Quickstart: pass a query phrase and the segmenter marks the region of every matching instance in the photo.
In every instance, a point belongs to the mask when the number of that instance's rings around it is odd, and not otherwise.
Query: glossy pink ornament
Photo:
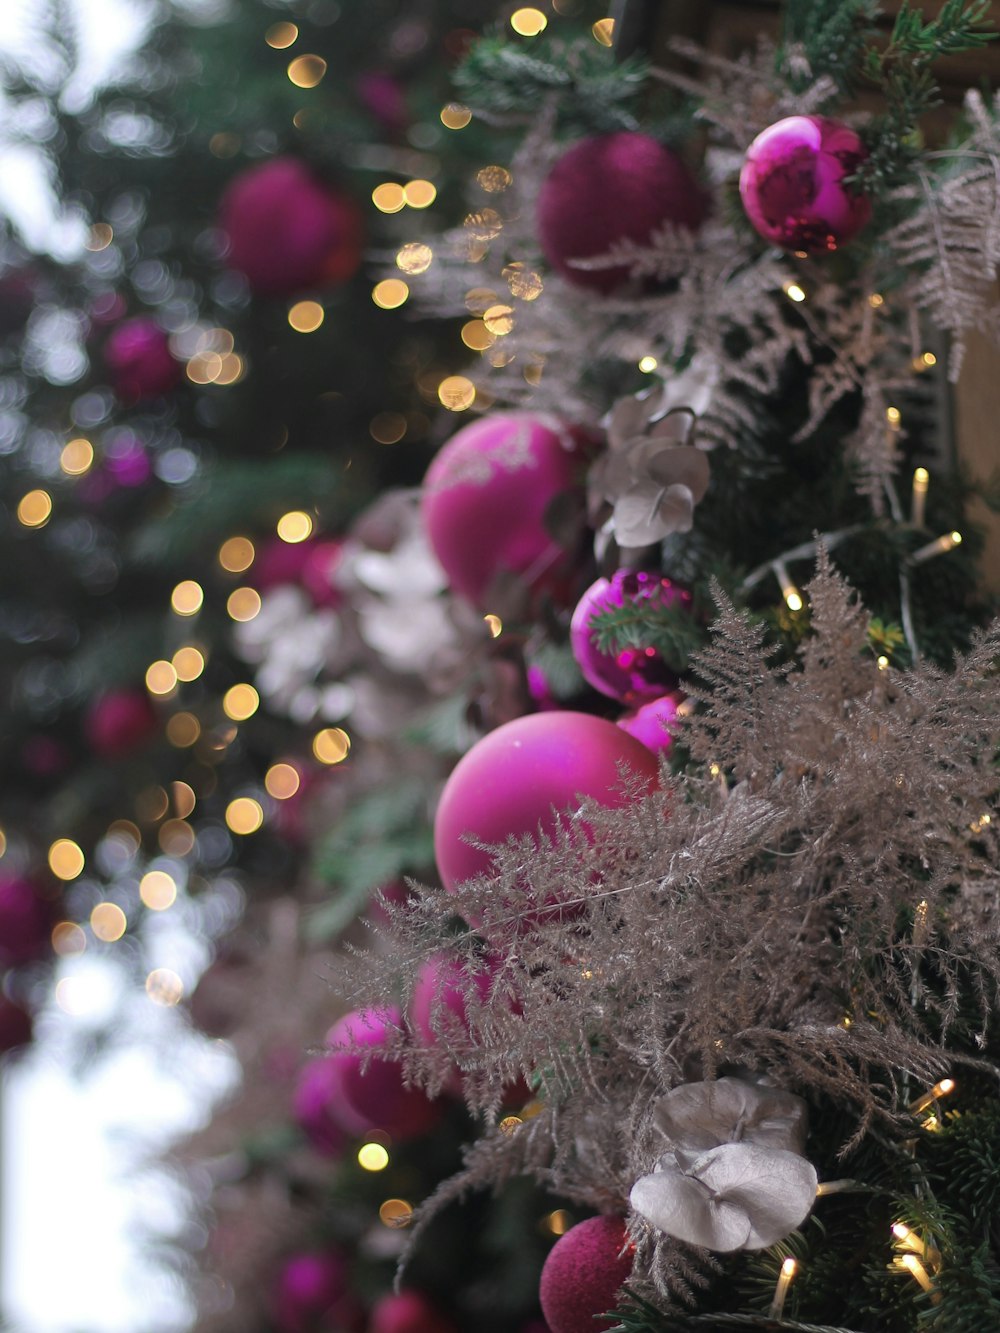
[[[669,149],[646,135],[624,131],[578,141],[559,159],[540,189],[537,205],[537,225],[541,247],[550,264],[570,282],[606,294],[630,278],[627,265],[591,270],[574,267],[571,261],[604,256],[619,241],[633,241],[643,246],[665,222],[695,231],[708,211],[706,195],[681,159]]]
[[[376,1054],[362,1070],[362,1055],[356,1051],[333,1049],[328,1059],[335,1073],[344,1110],[337,1105],[335,1114],[342,1122],[349,1118],[366,1129],[380,1128],[399,1141],[420,1136],[432,1128],[441,1117],[442,1107],[429,1099],[420,1088],[404,1086],[402,1069],[398,1061],[378,1057],[377,1052],[385,1048],[389,1034],[401,1024],[401,1015],[398,1009],[388,1008],[376,1011],[352,1012],[338,1021],[327,1035],[327,1044],[333,1048],[348,1044],[371,1048]]]
[[[856,235],[870,219],[872,208],[869,198],[844,185],[844,178],[854,173],[869,154],[855,130],[835,120],[816,115],[788,117],[767,128],[750,144],[740,177],[740,193],[747,216],[760,235],[771,244],[797,252],[813,254],[832,252]]]
[[[294,1255],[285,1261],[275,1284],[272,1306],[278,1333],[316,1333],[325,1328],[346,1329],[356,1327],[359,1315],[358,1303],[351,1290],[349,1267],[346,1256],[336,1249]]]
[[[630,711],[617,720],[616,725],[638,740],[654,753],[659,754],[669,751],[673,742],[673,736],[668,728],[677,716],[678,699],[671,695],[664,695]]]
[[[479,741],[459,762],[446,783],[436,812],[434,836],[437,865],[444,886],[451,890],[466,880],[493,870],[493,857],[463,840],[467,834],[486,844],[501,844],[511,835],[552,834],[567,810],[577,805],[580,794],[617,809],[627,799],[620,790],[619,761],[644,780],[647,791],[658,783],[658,762],[646,747],[606,720],[577,712],[561,711],[529,715],[504,724]]]
[[[422,510],[427,536],[453,590],[486,611],[489,591],[500,576],[517,574],[529,588],[539,588],[557,579],[567,563],[567,554],[546,528],[546,513],[553,499],[577,485],[581,464],[580,437],[554,419],[525,413],[496,413],[464,427],[447,442],[432,461],[423,483]]]
[[[150,316],[139,316],[124,321],[113,329],[104,346],[104,359],[115,393],[124,403],[133,404],[169,393],[181,380],[181,367],[171,354],[166,333]]]
[[[31,1042],[33,1031],[33,1024],[31,1016],[23,1007],[0,992],[0,1056],[18,1049]]]
[[[452,1320],[442,1313],[426,1295],[415,1289],[403,1289],[402,1291],[384,1296],[375,1305],[370,1314],[367,1333],[458,1333],[457,1327]]]
[[[16,875],[4,874],[0,876],[0,967],[15,966],[33,961],[48,952],[52,922],[52,908],[40,895],[29,880]]]
[[[346,282],[361,263],[363,230],[360,210],[352,199],[318,179],[304,162],[294,157],[278,157],[245,169],[230,182],[220,202],[219,224],[228,239],[227,265],[244,273],[252,291],[262,296],[284,296],[309,288],[320,288]]]
[[[662,695],[676,683],[676,676],[666,665],[658,652],[651,648],[626,648],[616,653],[601,651],[597,646],[591,629],[594,617],[610,609],[619,610],[634,606],[641,609],[643,603],[686,609],[691,603],[691,593],[656,573],[619,569],[610,579],[600,578],[584,593],[573,614],[570,631],[571,648],[583,675],[589,684],[602,693],[630,704],[651,700]]]
[[[622,1217],[602,1216],[589,1219],[571,1228],[555,1243],[543,1266],[540,1283],[540,1300],[543,1313],[552,1333],[581,1333],[586,1330],[603,1333],[615,1326],[615,1320],[600,1320],[594,1317],[613,1310],[618,1302],[618,1291],[631,1275],[633,1261],[632,1250]]]
[[[123,688],[109,691],[95,699],[89,704],[84,717],[84,730],[88,743],[98,756],[109,759],[123,758],[141,748],[159,729],[158,718],[145,690]]]

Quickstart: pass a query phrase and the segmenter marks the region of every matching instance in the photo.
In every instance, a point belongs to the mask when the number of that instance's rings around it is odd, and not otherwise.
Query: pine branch
[[[857,1331],[838,1326],[808,1324],[786,1319],[774,1319],[765,1314],[739,1313],[690,1314],[674,1313],[665,1315],[648,1302],[626,1288],[631,1304],[613,1312],[607,1317],[619,1320],[610,1333],[694,1333],[698,1330],[712,1333],[731,1328],[746,1328],[760,1330],[764,1333],[857,1333]]]
[[[686,671],[690,656],[704,644],[704,633],[688,611],[645,601],[619,607],[609,607],[595,615],[591,623],[592,637],[599,652],[611,654],[630,648],[654,648],[673,672]]]
[[[783,50],[781,63],[788,66],[787,77],[796,89],[806,88],[812,80],[824,75],[834,79],[842,93],[850,96],[859,80],[867,48],[878,13],[878,0],[792,0],[785,8],[783,46],[794,46],[805,56],[807,69],[801,72]]]

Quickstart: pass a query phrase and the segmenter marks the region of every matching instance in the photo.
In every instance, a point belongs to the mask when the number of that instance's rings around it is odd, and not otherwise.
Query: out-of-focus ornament
[[[678,682],[658,651],[651,647],[626,647],[616,652],[601,650],[597,645],[593,628],[594,618],[609,610],[627,615],[632,608],[641,616],[644,604],[686,611],[690,607],[691,594],[668,579],[652,572],[619,570],[610,579],[600,578],[584,593],[573,614],[570,630],[572,651],[585,679],[598,691],[629,704],[649,701],[662,695]]]
[[[647,245],[656,231],[667,223],[695,231],[705,217],[708,199],[680,157],[647,135],[624,131],[578,141],[558,160],[541,187],[537,207],[537,227],[542,250],[553,267],[573,284],[608,293],[629,279],[628,264],[595,269],[576,268],[572,261],[603,257],[620,241]]]
[[[0,874],[0,966],[12,966],[30,962],[47,952],[53,916],[50,907],[39,895],[31,881],[19,876]]]
[[[486,963],[481,970],[472,971],[463,960],[441,953],[429,958],[417,972],[408,1012],[413,1033],[429,1046],[455,1052],[456,1043],[469,1042],[468,997],[472,996],[480,1003],[487,1003],[495,973]],[[458,1095],[462,1090],[461,1075],[457,1067],[445,1086]]]
[[[581,437],[554,419],[526,413],[497,413],[465,426],[445,444],[430,465],[423,485],[422,510],[428,538],[453,590],[487,611],[490,591],[503,576],[517,576],[529,590],[553,585],[567,563],[567,552],[548,530],[546,519],[552,501],[575,486],[581,462]]]
[[[412,1288],[383,1296],[370,1311],[367,1333],[457,1333],[457,1327],[424,1293]]]
[[[843,183],[869,155],[863,141],[853,129],[838,121],[820,116],[790,116],[768,127],[750,144],[740,177],[740,194],[749,220],[765,241],[792,251],[814,254],[831,252],[854,237],[869,220],[872,210],[870,199]]]
[[[338,1157],[347,1144],[350,1136],[344,1124],[336,1118],[335,1110],[340,1099],[340,1076],[335,1062],[328,1056],[322,1056],[309,1061],[300,1072],[292,1098],[292,1115],[314,1149],[325,1156]]]
[[[346,1256],[337,1250],[330,1249],[325,1251],[296,1254],[286,1260],[276,1280],[272,1302],[275,1323],[278,1333],[310,1333],[321,1328],[352,1329],[358,1328],[360,1313],[358,1300],[351,1292],[349,1266]]]
[[[158,720],[147,693],[136,689],[123,688],[108,691],[91,702],[84,716],[84,732],[91,747],[98,756],[110,759],[120,759],[140,749],[158,729]]]
[[[30,1043],[33,1030],[32,1018],[25,1009],[0,991],[0,1055],[14,1051]]]
[[[631,1274],[633,1261],[625,1225],[620,1217],[602,1216],[589,1219],[572,1227],[555,1243],[543,1266],[540,1283],[540,1303],[551,1333],[581,1333],[585,1329],[603,1333],[615,1326],[615,1320],[602,1320],[597,1317],[615,1309],[619,1290]]]
[[[113,329],[104,345],[104,359],[115,393],[126,404],[135,404],[170,392],[181,380],[181,367],[171,354],[166,333],[152,317],[138,316],[122,322]]]
[[[402,1068],[399,1062],[378,1053],[385,1051],[392,1033],[401,1027],[401,1013],[393,1007],[376,1011],[352,1012],[338,1021],[327,1035],[327,1044],[334,1049],[328,1058],[339,1077],[339,1091],[349,1114],[368,1127],[382,1129],[395,1139],[404,1140],[420,1136],[433,1127],[440,1117],[442,1107],[429,1099],[421,1089],[404,1084]],[[337,1047],[370,1048],[372,1056],[366,1068],[361,1049],[337,1049]]]
[[[317,178],[303,161],[286,155],[246,168],[229,183],[220,203],[219,224],[229,241],[226,263],[245,274],[251,290],[262,296],[284,296],[308,288],[318,288],[342,283],[352,276],[361,262],[363,230],[360,211],[352,199]]]
[[[262,544],[257,550],[253,564],[245,576],[247,582],[262,593],[280,585],[290,584],[303,587],[317,607],[337,606],[342,599],[336,580],[343,553],[343,542],[331,538],[308,539],[304,542],[290,543],[276,537]]]
[[[673,742],[670,726],[678,714],[678,699],[671,695],[663,695],[629,711],[617,720],[616,725],[657,754],[669,751]]]
[[[358,98],[368,112],[388,135],[398,137],[404,133],[410,120],[404,89],[393,75],[383,70],[368,70],[359,75],[355,85]]]

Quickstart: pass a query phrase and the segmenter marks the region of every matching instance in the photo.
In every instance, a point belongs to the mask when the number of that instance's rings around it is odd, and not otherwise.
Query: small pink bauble
[[[30,1043],[33,1031],[32,1019],[29,1013],[18,1004],[0,992],[0,1055],[16,1050]]]
[[[493,870],[493,857],[464,840],[466,834],[486,844],[501,844],[511,835],[535,834],[540,826],[544,835],[553,833],[566,810],[577,805],[581,794],[613,809],[627,800],[620,789],[619,762],[644,780],[647,791],[658,783],[658,762],[647,748],[610,722],[579,712],[561,711],[529,715],[504,724],[477,742],[457,764],[445,785],[435,817],[434,837],[437,865],[444,886],[450,890],[470,878]]]
[[[346,282],[359,267],[362,255],[362,224],[360,210],[352,199],[317,178],[302,160],[292,157],[280,157],[246,168],[230,182],[220,202],[219,225],[228,238],[227,264],[245,274],[251,290],[263,296],[285,296],[307,288],[318,288]]]
[[[594,1318],[616,1308],[619,1290],[631,1274],[633,1260],[624,1223],[620,1217],[602,1216],[589,1219],[571,1228],[554,1245],[543,1266],[540,1283],[540,1300],[544,1316],[552,1333],[581,1333],[586,1330],[602,1333],[616,1326],[614,1321]]]
[[[845,186],[844,178],[854,173],[869,154],[857,132],[836,120],[812,115],[787,117],[762,131],[750,145],[740,176],[739,190],[747,216],[758,233],[769,243],[792,251],[815,254],[833,251],[856,235],[871,217],[871,199]]]
[[[404,1085],[402,1068],[398,1061],[374,1057],[363,1071],[361,1054],[354,1051],[334,1049],[328,1057],[339,1079],[339,1090],[347,1114],[368,1129],[381,1128],[393,1138],[401,1141],[419,1136],[429,1131],[440,1119],[442,1106],[428,1098],[421,1089]],[[327,1035],[327,1044],[333,1048],[349,1044],[371,1048],[376,1052],[385,1046],[389,1033],[400,1026],[401,1016],[398,1009],[389,1008],[376,1011],[352,1012],[338,1021]],[[336,1110],[337,1119],[344,1119],[343,1111]]]
[[[181,377],[181,368],[170,352],[166,333],[150,316],[140,316],[123,321],[113,329],[104,346],[104,359],[115,393],[125,403],[133,404],[168,393],[177,385]]]
[[[584,593],[573,614],[570,631],[571,649],[584,677],[591,686],[609,696],[631,704],[656,698],[676,683],[676,676],[666,665],[658,652],[651,648],[625,648],[616,653],[601,651],[596,645],[591,626],[594,617],[607,610],[619,610],[633,606],[641,610],[643,602],[681,609],[691,606],[691,594],[657,573],[619,569],[610,579],[600,578]]]
[[[30,962],[44,955],[49,949],[52,914],[50,906],[39,895],[31,882],[18,876],[4,875],[0,877],[0,967],[14,966]]]
[[[159,728],[156,714],[145,691],[125,688],[108,691],[91,702],[84,717],[84,731],[89,744],[97,755],[110,759],[120,759],[140,749]]]
[[[342,599],[341,591],[334,583],[335,573],[342,559],[343,543],[334,539],[312,539],[299,543],[288,543],[276,537],[263,542],[258,548],[253,564],[244,577],[254,587],[262,592],[274,587],[289,584],[302,587],[318,607],[336,606]]]
[[[325,1156],[336,1157],[340,1155],[348,1143],[350,1135],[336,1113],[337,1104],[342,1102],[341,1080],[332,1057],[322,1056],[308,1062],[299,1073],[292,1099],[292,1115],[314,1149]]]
[[[630,277],[627,265],[590,270],[573,267],[572,260],[602,257],[619,241],[647,243],[656,230],[666,222],[695,231],[706,215],[706,195],[679,156],[653,139],[637,132],[623,131],[581,140],[570,148],[557,162],[540,188],[537,205],[537,226],[542,250],[551,265],[571,283],[601,292],[611,292]]]
[[[371,1310],[367,1333],[457,1333],[456,1325],[435,1306],[427,1296],[414,1289],[406,1289],[381,1298]]]
[[[668,728],[677,716],[678,699],[671,695],[664,695],[630,711],[617,720],[616,725],[639,741],[654,753],[658,754],[668,752],[673,742],[673,736]]]
[[[581,463],[579,438],[554,420],[525,413],[495,413],[461,428],[442,448],[429,466],[423,485],[422,510],[427,536],[453,590],[484,609],[493,582],[503,575],[517,574],[529,588],[539,588],[559,577],[568,555],[546,528],[546,513],[554,498],[578,485]]]
[[[318,1252],[296,1254],[286,1260],[276,1280],[272,1303],[275,1322],[279,1333],[311,1333],[329,1326],[333,1319],[337,1327],[346,1327],[348,1319],[353,1321],[358,1305],[351,1292],[349,1268],[346,1256],[335,1249]]]

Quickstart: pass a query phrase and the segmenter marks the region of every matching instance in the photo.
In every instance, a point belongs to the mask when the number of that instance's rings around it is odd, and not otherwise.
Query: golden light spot
[[[502,632],[503,626],[501,618],[494,614],[485,614],[483,619],[492,637],[495,638],[499,637]]]
[[[494,346],[486,351],[484,354],[489,363],[496,368],[501,368],[511,363],[515,358],[515,354],[513,350],[506,349],[501,346]]]
[[[36,489],[27,493],[20,501],[17,508],[17,516],[20,523],[24,526],[30,528],[41,528],[48,522],[52,512],[52,501],[48,493],[42,489]]]
[[[176,585],[171,594],[171,606],[176,615],[189,616],[196,614],[201,608],[204,600],[204,593],[200,584],[193,580],[184,580]]]
[[[467,126],[472,118],[472,112],[467,106],[454,102],[443,107],[440,113],[440,121],[447,128],[453,130],[459,130]]]
[[[796,303],[800,303],[806,300],[806,292],[798,283],[790,281],[783,284],[782,290],[789,299]]]
[[[592,34],[597,42],[606,47],[612,47],[614,39],[614,19],[610,17],[605,17],[594,23],[591,28]]]
[[[510,172],[501,165],[490,165],[483,168],[477,173],[476,180],[480,187],[487,193],[500,193],[511,185],[513,178]]]
[[[523,1123],[521,1118],[515,1115],[511,1115],[503,1118],[499,1123],[499,1128],[502,1133],[507,1136],[512,1136]]]
[[[2,829],[0,829],[0,859],[4,856],[7,850],[7,840],[6,835]]]
[[[113,227],[106,223],[95,223],[91,227],[84,247],[91,252],[99,252],[105,250],[112,242],[114,235]]]
[[[372,292],[372,300],[381,309],[396,309],[405,303],[409,295],[409,286],[400,279],[384,279],[376,284]]]
[[[937,364],[937,359],[936,355],[930,352],[924,352],[920,358],[921,361],[924,367],[931,368]]]
[[[153,1002],[166,1007],[172,1007],[177,1005],[183,997],[183,983],[177,973],[167,968],[157,968],[150,972],[146,978],[145,989],[148,996]]]
[[[886,418],[891,427],[898,426],[901,420],[901,412],[896,406],[889,406],[886,410]]]
[[[173,808],[176,815],[181,819],[185,819],[194,811],[197,800],[195,791],[188,783],[181,781],[173,781],[170,786]]]
[[[429,207],[435,200],[437,196],[436,186],[430,181],[425,179],[414,179],[407,184],[403,190],[405,204],[416,209],[423,209]]]
[[[953,531],[949,534],[952,545],[960,545],[963,540],[962,534],[958,531]]]
[[[286,22],[277,22],[269,27],[265,33],[265,42],[274,49],[281,50],[286,49],[295,43],[299,35],[299,29],[294,23]]]
[[[263,809],[257,801],[248,797],[239,797],[230,802],[226,809],[225,816],[226,823],[232,832],[245,836],[253,833],[260,829],[264,820]]]
[[[211,136],[208,145],[211,154],[219,158],[233,157],[239,150],[241,145],[241,137],[229,132],[219,132]]]
[[[439,400],[444,407],[450,411],[457,412],[463,411],[471,407],[476,397],[476,389],[471,380],[464,376],[457,375],[447,377],[440,382],[437,392]]]
[[[513,308],[508,305],[498,304],[487,309],[483,316],[483,322],[487,330],[498,337],[504,336],[510,333],[514,326]]]
[[[465,323],[461,330],[461,337],[464,344],[471,349],[477,351],[482,351],[491,346],[495,340],[496,335],[489,331],[482,319],[474,319]]]
[[[238,382],[243,376],[245,369],[245,363],[241,357],[233,353],[222,355],[221,366],[214,381],[217,385],[226,386]]]
[[[533,301],[541,295],[544,286],[541,276],[519,261],[515,261],[503,268],[503,276],[506,278],[511,295],[525,301]]]
[[[466,293],[465,302],[467,308],[473,315],[482,316],[493,305],[497,302],[497,292],[491,288],[483,287],[476,287],[471,289]]]
[[[287,316],[288,322],[292,329],[301,333],[311,333],[320,328],[324,321],[325,311],[320,303],[310,300],[303,300],[293,305],[290,309]]]
[[[545,1216],[542,1220],[542,1228],[550,1234],[558,1237],[564,1235],[572,1223],[571,1215],[564,1209],[558,1209]]]
[[[162,659],[152,663],[147,669],[145,679],[147,690],[155,696],[167,696],[175,690],[178,682],[177,672],[172,663]]]
[[[385,1169],[390,1163],[389,1153],[382,1144],[374,1142],[367,1142],[360,1147],[357,1154],[357,1159],[362,1168],[368,1171],[377,1172]]]
[[[235,721],[244,721],[253,715],[259,707],[259,694],[253,686],[245,683],[241,683],[231,687],[223,697],[223,709],[227,716]]]
[[[298,544],[308,539],[313,531],[313,518],[304,511],[289,511],[280,518],[276,526],[277,535],[283,541],[289,544]]]
[[[425,272],[430,266],[433,261],[433,252],[430,246],[422,243],[412,242],[404,245],[398,252],[396,256],[397,267],[402,271],[411,275]]]
[[[94,463],[94,450],[90,441],[84,438],[77,438],[68,442],[63,448],[60,455],[60,467],[65,474],[72,476],[84,475]]]
[[[125,819],[116,819],[108,827],[107,836],[112,837],[130,845],[133,854],[139,849],[142,839],[141,831],[132,821]]]
[[[499,213],[493,208],[482,208],[466,215],[463,225],[465,229],[473,239],[484,243],[495,239],[503,229],[503,220]]]
[[[140,792],[135,800],[135,808],[137,816],[141,821],[147,823],[156,822],[167,814],[169,807],[169,798],[165,789],[160,786],[152,786]]]
[[[510,16],[510,24],[513,30],[521,36],[532,37],[540,34],[546,28],[548,20],[543,12],[535,8],[525,7],[517,10]]]
[[[201,733],[201,726],[197,717],[189,712],[179,712],[170,717],[166,725],[166,733],[169,743],[178,748],[186,748],[194,744],[198,739]]]
[[[64,881],[73,880],[81,874],[85,865],[85,857],[79,845],[71,839],[63,838],[53,842],[48,849],[48,863],[53,875]]]
[[[349,735],[342,728],[327,728],[318,732],[313,738],[312,747],[313,754],[318,761],[327,765],[334,765],[344,761],[349,755],[351,744]]]
[[[395,444],[403,439],[407,430],[407,418],[399,413],[383,412],[376,415],[369,424],[369,434],[376,442],[384,444]]]
[[[185,372],[189,380],[194,384],[205,385],[216,382],[223,371],[223,358],[219,353],[212,351],[202,351],[195,354],[187,363]]]
[[[78,924],[67,921],[61,921],[55,925],[52,931],[51,939],[53,951],[60,957],[67,957],[76,956],[84,952],[87,944],[86,935]]]
[[[387,182],[379,185],[372,192],[372,200],[379,211],[389,214],[401,211],[408,201],[403,187],[396,183]]]
[[[413,1206],[405,1200],[393,1198],[384,1201],[379,1208],[379,1219],[385,1226],[395,1229],[401,1229],[409,1225],[413,1215]]]
[[[91,928],[95,936],[101,941],[111,943],[121,939],[127,929],[127,918],[122,909],[114,903],[103,902],[96,905],[91,912],[90,921]]]
[[[658,359],[650,354],[641,358],[638,363],[638,369],[643,373],[651,373],[658,367]]]
[[[789,610],[793,612],[798,612],[802,610],[804,604],[801,596],[797,590],[793,589],[788,589],[784,594],[786,604]]]
[[[175,902],[177,895],[177,886],[172,876],[163,871],[155,870],[146,873],[140,881],[139,890],[142,902],[149,909],[155,911],[167,910]]]
[[[879,655],[877,659],[877,666],[880,671],[887,670],[890,664],[887,656],[883,655]]]
[[[171,660],[178,680],[184,682],[190,682],[198,678],[205,669],[205,659],[202,653],[198,648],[188,645],[177,650]]]
[[[264,781],[265,788],[269,795],[278,800],[286,800],[294,796],[300,788],[301,780],[299,772],[293,765],[282,762],[274,765],[267,771]]]
[[[251,566],[255,557],[255,549],[251,540],[242,536],[234,536],[223,543],[218,552],[218,560],[223,569],[232,573],[242,572]]]
[[[227,600],[227,612],[230,618],[238,622],[247,622],[255,618],[260,611],[262,603],[259,593],[254,588],[243,586],[234,590]]]
[[[174,857],[184,857],[194,849],[196,839],[194,831],[190,824],[182,819],[171,819],[164,822],[160,828],[157,836],[160,849],[167,855]]]
[[[869,304],[872,308],[876,309],[884,305],[884,297],[878,292],[870,294],[868,300]]]
[[[327,62],[321,57],[312,53],[294,58],[287,67],[287,75],[289,79],[295,86],[306,89],[313,88],[321,82],[327,72]]]

